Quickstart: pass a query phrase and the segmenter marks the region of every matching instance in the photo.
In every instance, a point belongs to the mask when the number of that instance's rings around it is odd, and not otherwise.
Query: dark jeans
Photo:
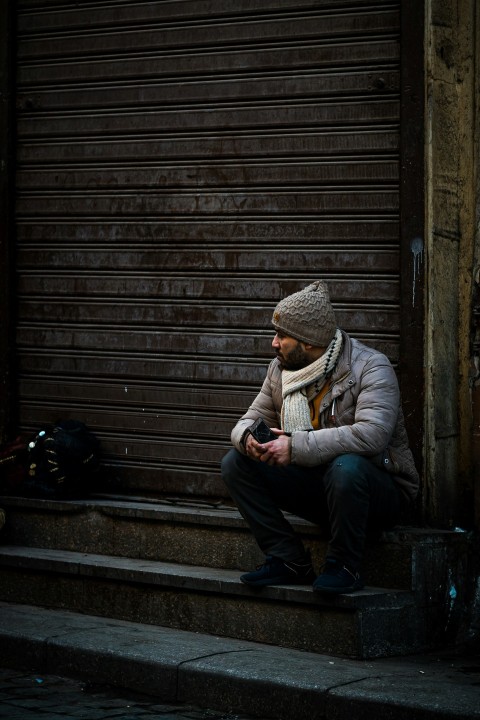
[[[360,568],[368,531],[378,532],[396,525],[401,505],[400,492],[390,474],[374,465],[368,458],[353,454],[341,455],[329,464],[312,467],[288,466],[283,467],[271,466],[251,459],[232,448],[222,460],[222,475],[232,497],[252,531],[263,554],[297,562],[306,555],[303,543],[283,514],[282,509],[312,522],[329,532],[328,556],[341,561],[354,571]]]

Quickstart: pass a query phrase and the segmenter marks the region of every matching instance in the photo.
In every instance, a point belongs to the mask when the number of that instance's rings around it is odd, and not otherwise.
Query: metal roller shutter
[[[268,0],[180,0],[175,2],[22,0],[18,3],[17,252],[19,306],[17,335],[21,425],[26,430],[62,417],[82,418],[102,439],[106,460],[128,492],[222,495],[218,464],[229,444],[230,429],[261,385],[271,353],[270,314],[278,299],[319,277],[327,279],[341,327],[385,351],[396,363],[399,345],[399,2]]]

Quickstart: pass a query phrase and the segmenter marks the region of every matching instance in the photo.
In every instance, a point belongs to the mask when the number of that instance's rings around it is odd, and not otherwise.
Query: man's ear
[[[305,352],[309,354],[312,359],[312,361],[317,359],[325,353],[325,348],[321,348],[308,343],[302,343],[303,348]]]

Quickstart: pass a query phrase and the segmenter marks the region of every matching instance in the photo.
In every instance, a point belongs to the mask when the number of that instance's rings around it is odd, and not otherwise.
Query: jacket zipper
[[[336,398],[334,398],[332,404],[331,408],[330,423],[336,426],[335,407],[336,402]]]

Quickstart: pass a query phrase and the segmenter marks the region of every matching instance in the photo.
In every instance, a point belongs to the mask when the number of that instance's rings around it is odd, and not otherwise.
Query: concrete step
[[[480,718],[478,698],[478,659],[436,655],[357,661],[189,632],[30,606],[0,603],[0,642],[3,666],[26,671],[71,677],[147,694],[162,703],[185,704],[223,711],[229,717],[245,715],[282,720],[310,720],[317,717],[326,720],[405,720],[462,720]]]
[[[151,502],[141,498],[95,498],[87,500],[65,502],[3,497],[0,503],[7,511],[7,524],[4,530],[4,543],[155,560],[245,571],[253,568],[263,560],[250,531],[236,509],[223,503],[213,504],[192,499]],[[457,533],[402,527],[386,533],[367,544],[363,573],[369,585],[407,589],[435,598],[443,591],[448,570],[458,565],[458,559],[465,551],[465,537]],[[294,516],[287,517],[311,551],[315,569],[319,569],[325,557],[326,542],[317,526]]]
[[[424,619],[416,606],[412,592],[368,587],[362,591],[327,599],[314,593],[310,586],[278,586],[255,590],[241,584],[236,571],[69,551],[15,546],[0,546],[0,600],[75,611],[82,613],[204,633],[347,657],[365,658],[403,654],[425,648],[426,640],[423,635]]]

